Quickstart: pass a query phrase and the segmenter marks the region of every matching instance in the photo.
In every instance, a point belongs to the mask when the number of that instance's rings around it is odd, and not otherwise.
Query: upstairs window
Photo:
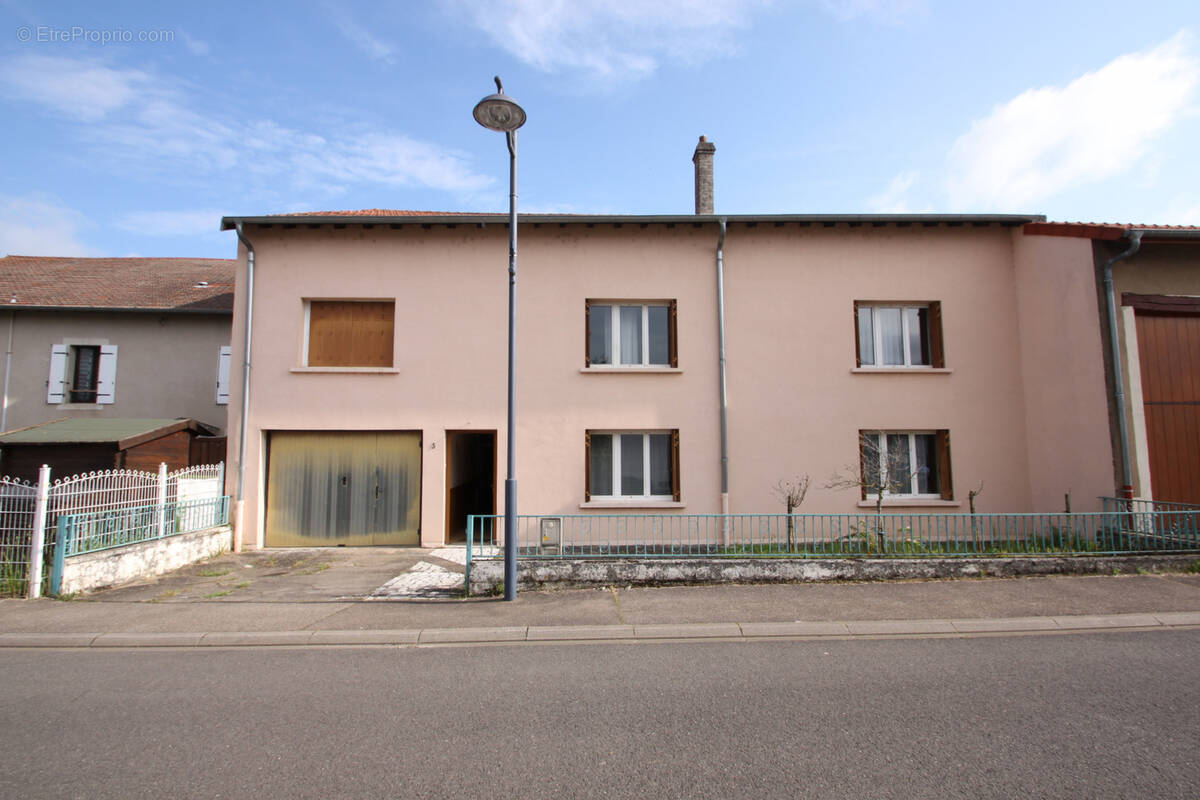
[[[47,402],[53,404],[111,404],[115,402],[115,389],[118,347],[114,345],[82,344],[61,344],[52,346],[47,386]]]
[[[585,305],[586,323],[586,337],[585,365],[589,367],[678,367],[675,300],[649,303],[623,303],[619,301],[588,300]]]
[[[856,362],[858,367],[945,368],[940,303],[935,301],[921,304],[898,304],[855,301],[855,322],[857,357]]]
[[[628,431],[588,431],[585,436],[586,500],[647,501],[679,501],[679,436],[677,430],[644,432]]]
[[[310,300],[306,306],[306,367],[332,367],[389,368],[393,366],[393,353],[395,300],[377,301],[348,301]]]
[[[950,469],[949,431],[944,430],[925,432],[860,431],[861,485],[863,499],[875,499],[881,492],[884,497],[953,499]]]

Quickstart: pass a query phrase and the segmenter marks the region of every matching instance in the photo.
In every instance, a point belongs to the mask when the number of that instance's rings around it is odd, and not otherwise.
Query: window
[[[917,304],[893,304],[855,301],[855,324],[857,355],[857,367],[922,367],[945,368],[942,334],[940,302]]]
[[[310,367],[363,367],[389,368],[393,366],[393,349],[395,300],[377,301],[342,301],[310,300],[306,307],[306,365]]]
[[[622,303],[618,301],[587,300],[585,304],[586,337],[585,364],[589,367],[678,367],[675,300],[649,303]]]
[[[626,432],[590,431],[585,434],[586,489],[585,496],[587,501],[611,499],[620,500],[679,501],[679,436],[677,430],[666,431]]]
[[[953,499],[950,469],[949,434],[946,430],[921,432],[860,431],[861,486],[863,499],[876,498],[881,491],[884,497],[900,497]]]
[[[118,349],[117,345],[81,343],[76,344],[64,343],[52,346],[47,384],[47,402],[54,404],[111,404],[115,402],[115,387]]]

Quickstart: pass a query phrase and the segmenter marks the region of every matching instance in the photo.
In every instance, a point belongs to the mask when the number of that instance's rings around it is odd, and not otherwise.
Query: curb
[[[588,626],[533,626],[404,630],[380,630],[171,633],[0,633],[0,649],[35,648],[101,649],[110,648],[190,648],[221,647],[428,646],[470,644],[623,641],[669,641],[805,639],[904,637],[931,637],[1058,632],[1141,631],[1200,627],[1200,611],[1081,616],[821,622],[800,621],[786,622],[711,623]]]

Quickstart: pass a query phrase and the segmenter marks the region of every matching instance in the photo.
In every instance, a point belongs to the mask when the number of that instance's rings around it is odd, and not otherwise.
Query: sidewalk
[[[0,646],[178,646],[272,644],[407,644],[552,640],[734,638],[781,636],[967,635],[971,633],[1200,626],[1200,575],[1182,573],[1109,576],[1074,576],[860,583],[682,586],[655,588],[617,588],[521,593],[513,603],[491,598],[460,599],[432,591],[427,598],[397,599],[394,591],[380,591],[401,577],[455,569],[455,565],[421,549],[341,550],[267,551],[225,556],[146,584],[103,591],[73,601],[0,599]]]

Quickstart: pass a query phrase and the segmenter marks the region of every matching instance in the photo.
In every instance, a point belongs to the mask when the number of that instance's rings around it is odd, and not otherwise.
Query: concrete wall
[[[218,314],[147,314],[92,312],[24,311],[0,315],[0,338],[7,337],[10,314],[13,320],[13,351],[9,382],[6,428],[10,430],[55,419],[77,417],[102,418],[165,418],[188,417],[225,429],[227,406],[216,404],[218,347],[229,344],[230,316]],[[47,382],[52,344],[64,344],[115,344],[118,350],[115,403],[109,404],[47,404]]]
[[[121,584],[162,574],[228,551],[231,545],[231,531],[228,525],[172,536],[141,543],[65,558],[61,594],[73,594]]]
[[[954,500],[895,501],[890,508],[965,511],[967,491],[983,483],[980,511],[1056,511],[1068,489],[1080,499],[1102,493],[1098,475],[1111,467],[1103,410],[1102,367],[1063,372],[1063,362],[1098,357],[1090,271],[1077,276],[1074,263],[1002,227],[813,227],[732,224],[726,242],[726,269],[731,511],[748,513],[783,512],[772,486],[805,471],[815,483],[803,512],[854,512],[861,506],[858,492],[818,488],[834,473],[856,462],[859,429],[950,430]],[[254,228],[247,233],[256,246],[255,327],[244,517],[246,546],[261,546],[266,430],[419,430],[423,433],[422,544],[441,544],[445,529],[445,430],[497,430],[497,481],[504,481],[507,235],[504,227]],[[682,503],[622,507],[634,512],[713,513],[721,510],[715,264],[716,224],[694,225],[526,225],[521,229],[518,316],[518,474],[522,514],[592,513],[584,498],[584,432],[590,429],[679,429]],[[302,368],[304,298],[394,298],[396,302],[395,369],[371,373],[339,373]],[[584,370],[584,301],[588,299],[677,300],[679,369],[657,373]],[[947,369],[884,373],[855,371],[853,301],[941,301]],[[1059,308],[1037,288],[1051,266],[1071,309],[1063,324],[1083,327],[1061,342]],[[245,299],[245,250],[241,250],[232,348],[240,363]],[[236,492],[237,414],[230,424],[230,493]],[[231,399],[238,409],[242,374],[234,369]],[[1094,405],[1076,422],[1075,396]],[[1046,439],[1067,430],[1061,445]]]

